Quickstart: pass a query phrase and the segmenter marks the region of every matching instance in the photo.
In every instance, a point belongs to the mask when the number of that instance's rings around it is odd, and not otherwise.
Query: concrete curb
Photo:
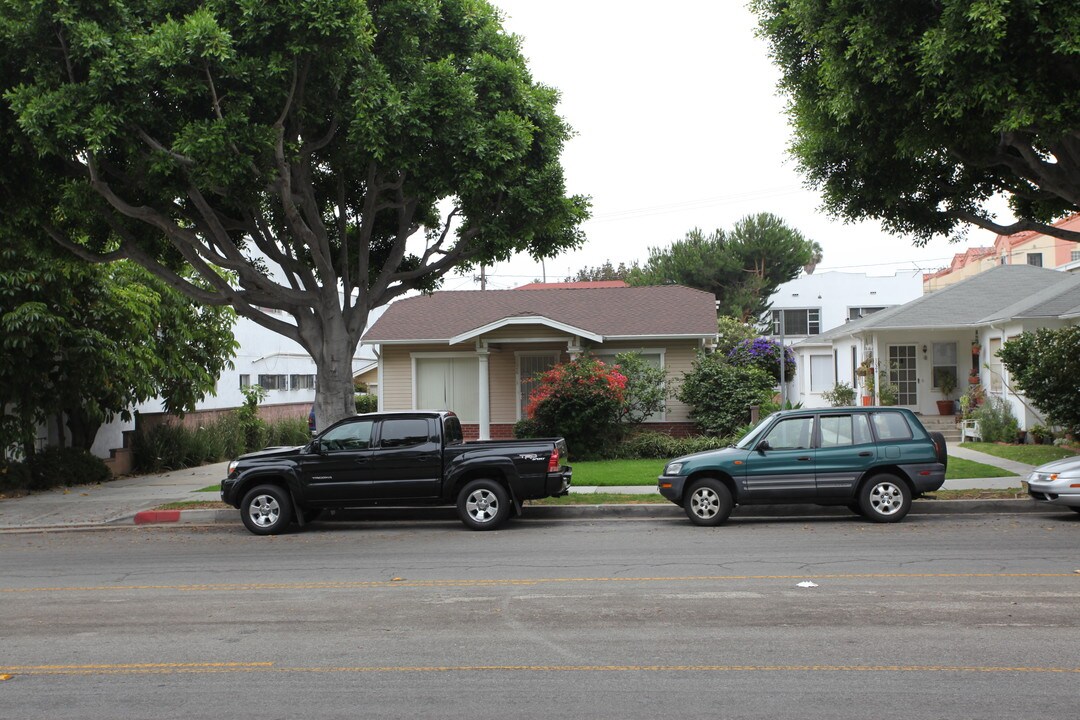
[[[523,519],[559,520],[564,519],[654,518],[683,518],[683,509],[671,503],[646,504],[591,504],[556,506],[526,506]],[[1066,509],[1022,499],[1012,500],[990,499],[982,500],[916,501],[911,508],[910,515],[967,514],[1058,514]],[[110,525],[182,525],[240,524],[238,510],[230,509],[148,510],[116,521]],[[458,520],[453,507],[419,507],[403,508],[387,507],[383,508],[336,511],[319,522],[378,522],[412,520]],[[732,514],[733,518],[853,516],[846,507],[826,507],[807,505],[769,505],[765,506],[738,506]]]

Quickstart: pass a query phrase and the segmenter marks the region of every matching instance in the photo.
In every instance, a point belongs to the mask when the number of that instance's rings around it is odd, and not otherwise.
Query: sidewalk
[[[129,477],[98,485],[59,489],[0,501],[0,532],[127,525],[137,522],[136,514],[169,502],[184,501],[215,501],[220,498],[217,492],[197,493],[202,488],[216,484],[225,477],[227,462],[160,474]],[[949,447],[950,455],[1006,469],[1018,473],[1017,477],[987,478],[945,481],[944,489],[995,489],[1018,488],[1033,467],[962,448]],[[1032,501],[1026,499],[987,501],[920,501],[920,505],[946,504],[956,512],[987,512],[987,507],[1010,512],[1035,511],[1038,506]],[[231,509],[174,511],[156,518],[145,513],[137,521],[199,522],[239,522],[237,511]],[[642,486],[577,486],[570,490],[574,493],[652,494],[657,492],[655,485]],[[545,508],[544,512],[560,513],[568,517],[581,517],[583,513],[597,515],[602,506],[591,505],[576,509],[566,506]],[[540,508],[530,508],[531,515]],[[614,508],[625,508],[630,506],[610,506]],[[613,509],[613,514],[625,514]]]

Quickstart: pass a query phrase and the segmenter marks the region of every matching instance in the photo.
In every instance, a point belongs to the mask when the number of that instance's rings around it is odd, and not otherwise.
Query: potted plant
[[[940,373],[938,380],[938,384],[943,399],[936,401],[939,414],[943,416],[954,414],[954,403],[951,396],[956,386],[955,377],[952,372],[945,371]]]
[[[822,392],[822,398],[834,407],[842,407],[851,406],[855,404],[856,391],[846,383],[836,383],[832,390]]]

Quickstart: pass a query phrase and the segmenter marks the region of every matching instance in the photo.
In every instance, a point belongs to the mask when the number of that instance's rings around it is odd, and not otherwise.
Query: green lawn
[[[1015,476],[1016,473],[1000,468],[977,462],[955,457],[950,457],[946,474],[946,480]]]
[[[1011,445],[992,443],[972,443],[961,443],[961,447],[981,452],[1010,460],[1037,466],[1056,460],[1077,455],[1076,451],[1050,445]]]

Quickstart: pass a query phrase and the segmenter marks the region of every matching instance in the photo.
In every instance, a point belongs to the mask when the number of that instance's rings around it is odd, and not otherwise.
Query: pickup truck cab
[[[944,481],[947,462],[945,439],[938,433],[928,433],[913,412],[904,408],[854,407],[793,410],[773,413],[732,447],[677,458],[668,463],[658,481],[659,493],[672,502],[683,506],[691,522],[710,527],[724,523],[736,504],[795,504],[842,505],[874,522],[897,522],[907,515],[914,497],[939,489]]]
[[[563,438],[464,442],[459,418],[451,412],[367,413],[341,420],[326,429],[305,446],[269,449],[244,455],[228,464],[228,476],[221,484],[221,500],[239,509],[243,523],[253,534],[266,535],[281,533],[294,522],[302,526],[327,509],[376,506],[456,505],[462,522],[473,530],[497,529],[512,515],[521,513],[523,500],[567,494],[572,480],[572,469],[560,463],[568,454]]]

